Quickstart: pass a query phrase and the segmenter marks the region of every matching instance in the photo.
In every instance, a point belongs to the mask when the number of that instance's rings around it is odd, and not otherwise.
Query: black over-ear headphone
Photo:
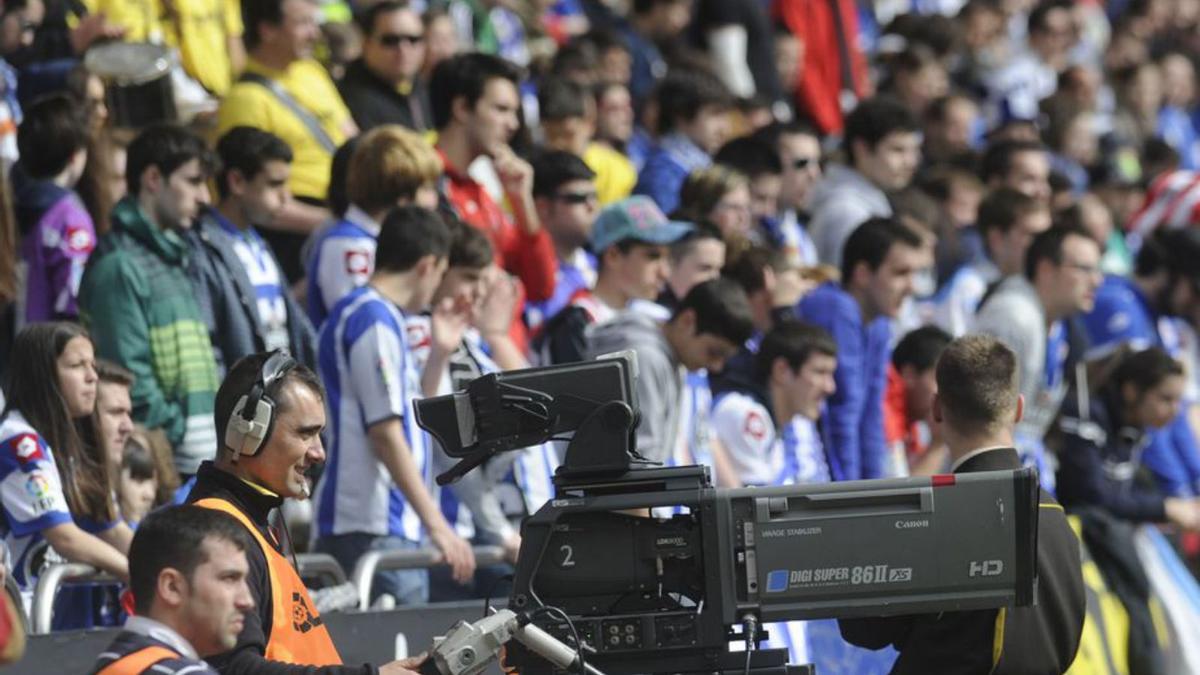
[[[274,350],[263,364],[256,380],[247,394],[243,395],[235,406],[227,424],[224,441],[227,448],[233,451],[234,462],[241,456],[253,456],[259,453],[272,432],[277,404],[267,392],[298,364],[286,350]]]

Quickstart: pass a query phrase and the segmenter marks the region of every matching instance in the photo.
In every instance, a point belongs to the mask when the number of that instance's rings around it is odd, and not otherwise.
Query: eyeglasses
[[[414,46],[424,42],[424,36],[419,34],[406,34],[390,33],[379,36],[378,40],[381,45],[390,48],[394,48],[398,46],[402,43],[406,43]]]
[[[566,192],[557,194],[556,199],[565,203],[573,205],[578,205],[598,201],[598,194],[594,191],[588,192]]]

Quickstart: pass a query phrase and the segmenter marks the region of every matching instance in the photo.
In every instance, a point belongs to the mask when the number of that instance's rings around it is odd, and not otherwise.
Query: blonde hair
[[[706,168],[695,170],[687,176],[680,190],[680,212],[693,222],[707,218],[709,213],[713,210],[724,196],[740,187],[749,187],[750,181],[746,175],[733,169],[720,165],[713,165]]]
[[[398,125],[384,125],[373,129],[361,137],[350,159],[347,172],[347,197],[351,202],[369,213],[374,213],[395,206],[398,200],[414,198],[417,190],[424,184],[435,182],[442,172],[442,163],[432,147],[419,134]]]

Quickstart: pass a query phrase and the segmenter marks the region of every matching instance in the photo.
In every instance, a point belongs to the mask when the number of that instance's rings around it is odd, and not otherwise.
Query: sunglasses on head
[[[394,47],[398,46],[402,43],[407,43],[411,45],[416,45],[421,43],[424,39],[423,35],[397,34],[384,34],[377,39],[383,46],[390,47]]]

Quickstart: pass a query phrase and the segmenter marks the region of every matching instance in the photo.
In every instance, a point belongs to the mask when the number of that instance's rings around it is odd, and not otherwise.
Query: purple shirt
[[[76,195],[69,191],[47,209],[23,238],[20,249],[21,258],[26,267],[26,283],[24,307],[25,321],[30,323],[78,316],[77,300],[80,283],[86,262],[96,243],[96,236],[93,221]]]

